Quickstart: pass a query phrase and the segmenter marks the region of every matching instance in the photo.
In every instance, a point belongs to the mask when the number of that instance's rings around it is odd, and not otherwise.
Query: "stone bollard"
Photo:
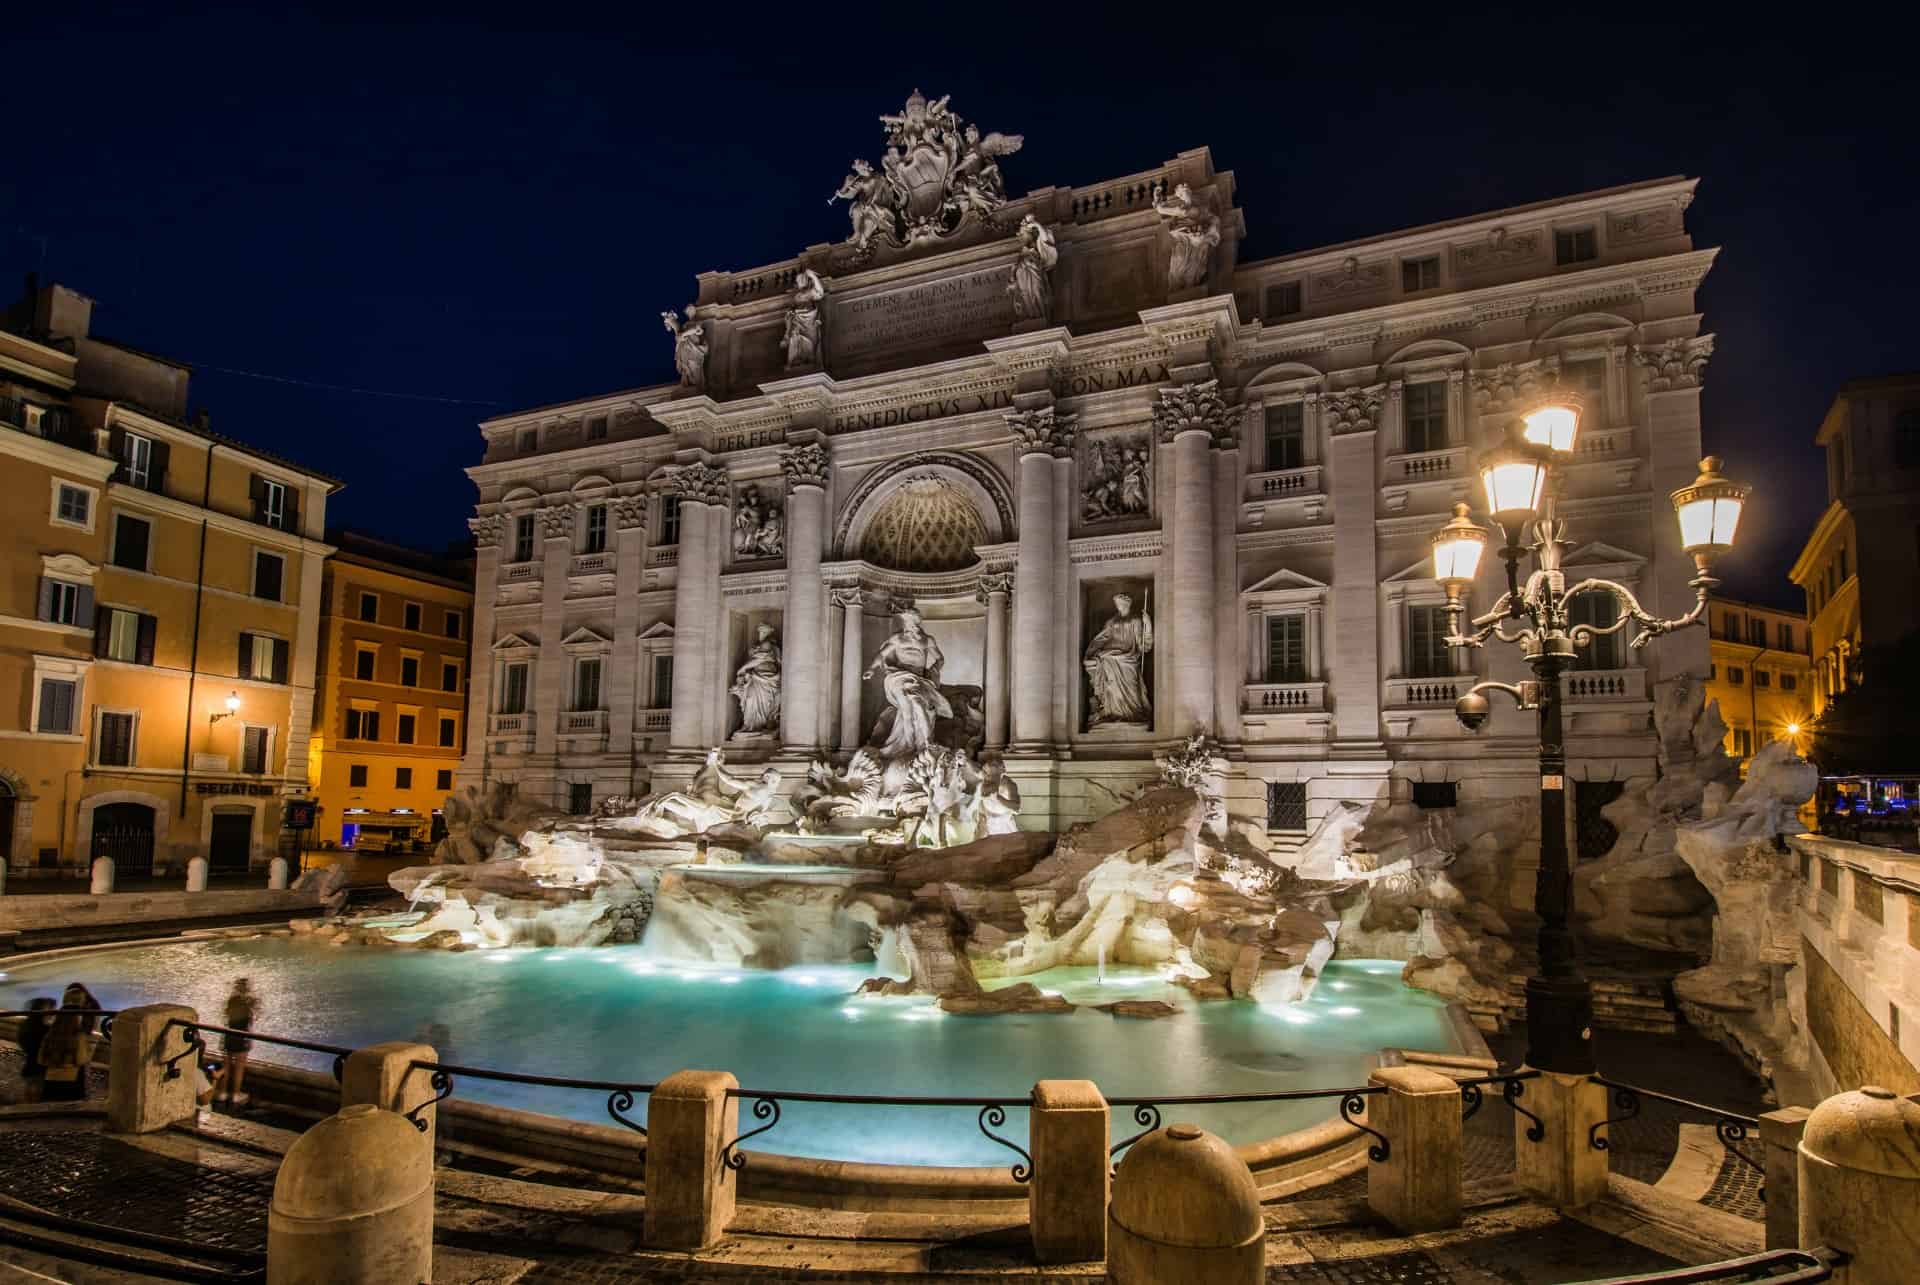
[[[166,1061],[189,1049],[187,1028],[169,1025],[170,1021],[198,1022],[195,1009],[176,1005],[152,1005],[119,1011],[113,1019],[110,1035],[110,1062],[108,1092],[108,1129],[120,1133],[148,1133],[162,1130],[198,1114],[196,1060],[192,1052],[173,1063],[171,1079]]]
[[[1265,1280],[1265,1226],[1257,1189],[1248,1168],[1229,1144],[1193,1125],[1177,1123],[1142,1138],[1127,1151],[1114,1177],[1108,1229],[1107,1280],[1111,1285],[1168,1285],[1172,1282],[1204,1282],[1208,1285],[1261,1285]]]
[[[110,858],[102,856],[94,859],[91,866],[90,895],[103,895],[112,893],[114,887],[115,871],[115,862]]]
[[[301,1135],[286,1152],[276,1178],[268,1219],[267,1285],[418,1285],[433,1279],[434,1181],[432,1150],[426,1139],[398,1114],[363,1103],[345,1106]]]
[[[1110,1171],[1109,1108],[1095,1082],[1084,1080],[1042,1080],[1034,1087],[1029,1127],[1033,1166],[1028,1185],[1030,1230],[1036,1257],[1042,1263],[1097,1261],[1105,1256]]]
[[[267,886],[269,890],[286,890],[289,886],[289,864],[285,858],[277,856],[269,862]]]
[[[1920,1103],[1877,1086],[1867,1086],[1823,1101],[1809,1114],[1798,1150],[1799,1248],[1829,1247],[1847,1253],[1851,1260],[1832,1278],[1847,1285],[1905,1285],[1913,1280],[1920,1250],[1920,1150]]]
[[[1384,1161],[1370,1161],[1367,1168],[1369,1207],[1397,1230],[1409,1235],[1457,1226],[1462,1206],[1463,1152],[1462,1094],[1457,1083],[1445,1075],[1421,1067],[1397,1066],[1375,1069],[1369,1083],[1385,1086],[1388,1092],[1367,1097],[1367,1123],[1387,1137],[1390,1152]]]
[[[722,1237],[736,1209],[737,1172],[722,1162],[722,1148],[738,1137],[738,1100],[726,1094],[739,1086],[734,1076],[726,1072],[681,1071],[659,1082],[649,1099],[647,1115],[645,1241],[651,1247],[690,1250],[709,1247]]]
[[[1514,1112],[1517,1184],[1526,1192],[1557,1209],[1582,1208],[1606,1193],[1609,1170],[1607,1152],[1592,1146],[1591,1129],[1605,1119],[1609,1091],[1590,1076],[1543,1072],[1536,1078],[1525,1080],[1516,1105],[1540,1119],[1538,1126],[1519,1109]],[[1544,1132],[1539,1141],[1530,1140],[1527,1132],[1537,1127]]]
[[[1799,1205],[1798,1148],[1811,1112],[1805,1107],[1790,1107],[1766,1113],[1760,1117],[1760,1141],[1762,1148],[1766,1225],[1766,1248],[1771,1249],[1798,1248]]]
[[[376,1106],[403,1116],[439,1096],[432,1082],[433,1070],[411,1066],[415,1061],[437,1063],[437,1051],[429,1045],[411,1042],[388,1042],[356,1050],[348,1055],[343,1068],[340,1099],[342,1107],[363,1104]],[[426,1105],[417,1118],[427,1125],[421,1132],[432,1155],[436,1138],[437,1108]]]
[[[208,886],[209,862],[205,856],[194,856],[187,862],[185,890],[190,893],[204,892]]]

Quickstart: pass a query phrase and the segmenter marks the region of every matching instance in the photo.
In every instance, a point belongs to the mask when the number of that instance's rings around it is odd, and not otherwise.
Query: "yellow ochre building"
[[[1799,752],[1806,748],[1805,731],[1812,718],[1813,685],[1807,620],[1799,613],[1743,602],[1716,598],[1709,609],[1710,647],[1708,698],[1717,702],[1726,729],[1725,748],[1728,755],[1741,761],[1743,773],[1747,759],[1774,740],[1791,739]]]
[[[187,421],[188,367],[91,334],[93,301],[63,286],[30,282],[25,298],[7,310],[0,332],[0,783],[0,853],[9,876],[85,874],[94,856],[112,856],[119,877],[182,869],[194,855],[206,855],[216,873],[265,864],[278,848],[284,799],[307,791],[308,742],[329,496],[341,488],[337,480],[210,431],[206,416]]]
[[[362,852],[422,851],[441,835],[440,810],[465,750],[472,570],[471,558],[430,555],[350,531],[329,532],[336,549],[324,575],[319,679],[310,773],[320,806],[313,842]]]

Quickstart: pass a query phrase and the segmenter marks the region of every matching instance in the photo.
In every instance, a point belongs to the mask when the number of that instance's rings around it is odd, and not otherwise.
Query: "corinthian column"
[[[840,750],[850,752],[858,748],[862,737],[861,721],[863,591],[856,587],[834,590],[832,601],[843,613],[839,726],[837,743]]]
[[[1013,577],[1006,573],[983,574],[976,597],[987,606],[987,639],[984,678],[985,698],[985,746],[990,749],[1003,749],[1007,743],[1009,717],[1008,702],[1008,635],[1007,608]]]
[[[824,490],[827,478],[827,449],[822,443],[805,443],[782,451],[781,462],[790,488],[787,509],[787,570],[782,705],[782,742],[789,751],[813,750],[819,743],[825,624],[824,589],[820,574],[824,534]]]
[[[1009,412],[1006,417],[1019,445],[1016,576],[1022,589],[1015,606],[1012,669],[1012,747],[1016,752],[1043,753],[1049,748],[1052,728],[1054,635],[1057,629],[1058,604],[1055,600],[1055,519],[1053,458],[1056,439],[1067,416],[1058,416],[1051,406],[1033,410]]]
[[[709,693],[722,642],[715,613],[720,552],[712,540],[714,523],[708,520],[708,506],[725,509],[728,486],[725,471],[699,462],[675,468],[671,486],[680,499],[680,533],[676,567],[672,699],[669,745],[674,752],[697,753],[707,748]]]
[[[1163,390],[1153,413],[1162,444],[1170,446],[1173,462],[1171,586],[1172,640],[1160,653],[1172,657],[1172,711],[1167,730],[1177,736],[1215,732],[1214,687],[1215,661],[1214,629],[1215,577],[1214,472],[1210,455],[1216,435],[1227,434],[1227,409],[1219,396],[1217,379]]]

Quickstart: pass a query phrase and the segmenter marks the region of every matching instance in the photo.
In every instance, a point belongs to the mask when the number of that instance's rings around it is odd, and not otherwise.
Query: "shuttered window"
[[[96,745],[96,762],[103,766],[132,766],[134,753],[134,730],[135,716],[131,713],[102,711],[99,715],[99,724]]]
[[[95,629],[95,655],[102,658],[144,665],[152,665],[157,621],[150,615],[118,608],[103,608],[97,614]]]
[[[239,677],[259,681],[286,683],[288,679],[290,644],[285,640],[263,635],[242,632],[239,636],[239,657],[237,669]]]
[[[40,587],[38,618],[43,621],[92,629],[94,622],[94,600],[92,586],[50,578],[43,578]]]
[[[77,694],[77,683],[71,680],[43,678],[40,685],[39,714],[35,728],[38,732],[71,735],[75,729],[74,718]]]
[[[112,564],[117,567],[139,571],[147,571],[150,545],[151,525],[147,520],[125,514],[116,514],[114,523]]]
[[[253,596],[272,601],[281,601],[284,575],[284,561],[280,556],[263,552],[256,552]]]
[[[344,739],[370,741],[379,739],[379,714],[377,710],[350,709],[346,713],[344,732]]]
[[[442,716],[439,720],[438,744],[442,747],[455,747],[457,743],[457,720],[451,716]]]
[[[268,750],[269,728],[250,726],[244,729],[241,769],[242,773],[262,775],[268,771]]]

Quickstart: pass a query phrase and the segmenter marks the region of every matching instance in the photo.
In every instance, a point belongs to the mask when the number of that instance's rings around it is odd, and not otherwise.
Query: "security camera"
[[[1469,692],[1457,699],[1454,708],[1455,715],[1464,728],[1470,732],[1477,732],[1486,722],[1490,714],[1490,704],[1486,697],[1476,692]]]

